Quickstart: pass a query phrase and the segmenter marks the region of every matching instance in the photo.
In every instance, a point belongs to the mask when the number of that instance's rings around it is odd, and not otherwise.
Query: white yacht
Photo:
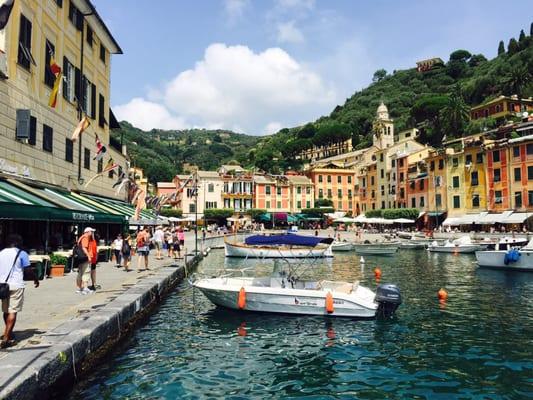
[[[440,246],[436,240],[428,245],[428,251],[432,252],[449,253],[455,254],[462,253],[460,254],[473,253],[481,249],[483,247],[481,245],[472,243],[470,236],[464,236],[452,241],[448,240]]]
[[[226,257],[257,258],[310,258],[333,257],[332,246],[333,239],[310,236],[305,236],[293,234],[280,234],[276,235],[256,235],[248,237],[241,243],[233,242],[225,238],[224,243]]]
[[[478,251],[475,253],[477,262],[480,267],[511,270],[533,271],[533,239],[526,244],[526,238],[511,238],[507,237],[502,239],[496,244],[495,249],[491,250]]]

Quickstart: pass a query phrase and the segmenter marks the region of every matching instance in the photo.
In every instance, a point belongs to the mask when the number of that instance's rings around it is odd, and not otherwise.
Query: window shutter
[[[75,68],[75,83],[74,92],[78,105],[80,109],[83,109],[82,104],[82,97],[80,92],[81,88],[81,73],[79,69],[80,68]]]
[[[81,12],[80,10],[76,9],[76,17],[75,15],[76,21],[76,25],[75,23],[77,30],[78,30],[83,32],[83,23],[84,17]]]
[[[89,84],[87,78],[84,76],[82,76],[82,80],[81,83],[82,87],[81,92],[81,107],[83,111],[83,112],[87,114],[87,85]]]
[[[35,145],[36,143],[36,132],[37,120],[35,117],[31,116],[30,119],[30,131],[29,135],[28,142],[30,145]]]
[[[68,64],[69,64],[68,60],[64,55],[63,60],[63,82],[62,92],[63,96],[67,101],[68,99],[69,87],[68,74],[67,76],[68,70]]]
[[[95,119],[96,115],[96,86],[93,84],[91,84],[91,113],[90,117],[93,119]]]

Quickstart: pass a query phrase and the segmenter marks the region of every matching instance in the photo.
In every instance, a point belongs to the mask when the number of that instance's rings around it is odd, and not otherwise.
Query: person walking
[[[129,267],[131,258],[131,237],[129,234],[123,239],[122,250],[122,258],[123,266],[125,271],[128,272],[130,271]]]
[[[185,241],[185,235],[184,231],[182,227],[180,227],[177,233],[177,235],[180,245],[180,247],[184,249]]]
[[[180,241],[178,237],[178,233],[177,231],[172,234],[172,247],[174,260],[176,260],[179,258],[181,258],[181,250]]]
[[[90,241],[89,245],[90,249],[90,253],[92,257],[90,261],[90,276],[92,285],[87,288],[92,291],[96,291],[97,286],[96,285],[96,270],[98,258],[97,241],[95,237],[95,240]]]
[[[82,235],[77,242],[78,245],[86,256],[88,259],[78,264],[78,270],[77,279],[76,281],[77,285],[77,289],[76,293],[84,295],[92,293],[92,291],[88,288],[88,284],[90,277],[90,265],[93,260],[95,255],[94,250],[96,246],[96,241],[94,237],[95,228],[87,227]]]
[[[112,246],[113,252],[115,259],[116,264],[114,265],[118,268],[122,267],[121,266],[121,259],[123,243],[122,235],[118,234],[115,240],[113,241]]]
[[[156,259],[159,260],[163,259],[162,254],[163,245],[164,239],[164,233],[161,227],[162,226],[158,226],[155,231],[153,235],[153,239],[156,249]]]
[[[148,258],[150,250],[149,243],[150,245],[150,238],[149,229],[150,228],[146,227],[137,234],[136,242],[138,258],[137,267],[137,272],[141,272],[140,265],[141,267],[141,261],[144,257],[145,270],[149,270],[148,265]]]
[[[23,269],[30,266],[29,256],[26,252],[20,249],[22,245],[22,237],[17,234],[10,234],[7,239],[7,243],[8,247],[0,251],[0,281],[9,284],[9,296],[2,300],[2,308],[5,327],[4,333],[0,342],[0,348],[5,348],[13,346],[17,344],[12,335],[16,321],[18,312],[22,311],[25,284],[23,278]],[[39,280],[35,278],[34,282],[35,288],[39,287]]]

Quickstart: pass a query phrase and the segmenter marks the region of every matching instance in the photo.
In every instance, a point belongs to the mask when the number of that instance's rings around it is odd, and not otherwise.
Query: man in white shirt
[[[164,237],[164,233],[161,227],[159,226],[158,226],[154,233],[153,238],[156,249],[156,259],[162,259],[162,252]]]
[[[17,344],[12,338],[12,334],[16,321],[17,313],[22,310],[24,291],[23,269],[30,266],[29,258],[27,253],[20,249],[22,242],[21,236],[16,234],[8,235],[7,242],[8,247],[0,251],[0,282],[7,282],[9,285],[9,297],[2,300],[2,308],[5,325],[5,330],[0,344],[1,349]],[[34,279],[35,288],[39,286],[39,281]]]

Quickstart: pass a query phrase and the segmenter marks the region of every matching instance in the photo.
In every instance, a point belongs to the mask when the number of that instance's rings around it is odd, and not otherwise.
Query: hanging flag
[[[79,136],[89,127],[90,123],[90,122],[87,116],[84,116],[79,123],[74,131],[71,139],[72,141],[76,141]]]
[[[59,87],[62,80],[62,72],[59,66],[55,61],[54,56],[52,52],[50,52],[50,61],[49,68],[51,72],[55,77],[54,85],[50,94],[49,101],[49,107],[55,108],[57,101],[57,96],[59,91]]]
[[[146,193],[143,189],[139,189],[137,195],[135,196],[137,199],[136,207],[134,216],[134,220],[139,220],[141,211],[146,207],[146,203],[145,201],[146,197]]]
[[[112,158],[110,158],[100,174],[103,174],[110,171],[115,169],[118,168],[118,163],[117,165]]]
[[[112,188],[117,187],[116,194],[117,195],[119,194],[126,183],[129,182],[129,177],[123,172],[117,181],[113,186],[114,187]]]
[[[123,171],[119,176],[117,180],[113,185],[112,187],[114,188],[120,185],[122,182],[126,177],[126,173]]]
[[[6,0],[0,7],[0,30],[2,30],[7,24],[14,4],[14,0]]]
[[[91,178],[89,180],[85,185],[85,187],[87,187],[97,178],[101,176],[105,173],[110,171],[116,168],[118,168],[118,164],[115,163],[111,157],[101,172],[98,173]]]
[[[95,138],[96,146],[96,155],[93,159],[97,161],[98,161],[103,158],[107,150],[106,146],[103,145],[98,136],[97,134]]]

